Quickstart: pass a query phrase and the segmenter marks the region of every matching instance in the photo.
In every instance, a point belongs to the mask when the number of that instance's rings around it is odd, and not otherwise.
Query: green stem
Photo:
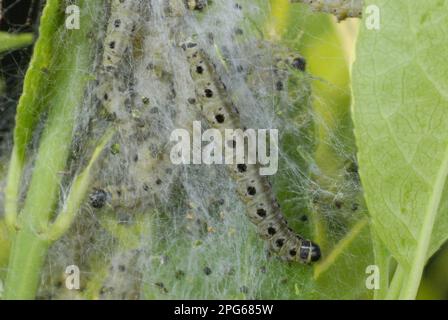
[[[389,274],[391,258],[390,254],[378,236],[373,228],[371,228],[371,232],[373,244],[373,248],[375,260],[375,263],[378,267],[380,271],[380,289],[374,291],[374,300],[381,300],[385,299],[388,291],[389,285]]]
[[[7,185],[5,189],[5,221],[7,225],[11,232],[15,231],[17,227],[17,199],[19,194],[20,188],[20,183],[23,167],[19,158],[18,152],[16,147],[13,147],[12,154],[8,172]]]
[[[398,298],[400,294],[400,292],[402,288],[403,282],[405,278],[405,272],[403,268],[399,265],[398,265],[393,277],[392,281],[386,296],[385,295],[385,300],[394,300]]]
[[[400,299],[405,300],[410,300],[416,297],[425,265],[429,256],[429,251],[431,242],[431,238],[433,229],[439,209],[444,189],[448,176],[448,147],[444,154],[444,158],[439,169],[432,194],[429,200],[428,206],[426,209],[422,227],[419,234],[417,248],[416,248],[409,273],[404,284]]]
[[[74,126],[79,107],[83,100],[86,84],[89,78],[88,71],[91,65],[91,43],[88,33],[91,29],[92,23],[96,19],[94,7],[99,7],[96,1],[79,0],[78,4],[81,9],[81,25],[80,30],[66,30],[61,24],[58,35],[54,33],[53,37],[58,37],[63,41],[52,56],[57,60],[54,65],[56,70],[50,70],[52,76],[50,85],[55,89],[49,89],[49,112],[47,122],[41,138],[31,180],[26,197],[23,209],[17,219],[19,229],[14,237],[5,288],[5,299],[31,299],[35,297],[40,277],[40,273],[50,242],[46,239],[50,221],[53,217],[59,200],[59,189],[70,151]],[[46,5],[55,5],[59,0],[50,1]]]
[[[40,271],[44,262],[46,253],[50,243],[39,238],[34,231],[28,226],[22,229],[14,240],[13,246],[11,251],[9,268],[6,281],[4,299],[34,299],[38,286]]]
[[[32,44],[33,40],[33,36],[31,33],[15,34],[11,34],[7,32],[0,32],[0,54],[9,50],[13,50],[30,45]]]

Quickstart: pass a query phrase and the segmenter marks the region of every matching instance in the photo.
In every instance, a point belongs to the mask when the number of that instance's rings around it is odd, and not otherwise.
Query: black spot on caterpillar
[[[343,20],[350,17],[361,17],[362,15],[363,0],[291,0],[292,3],[299,2],[304,3],[310,5],[313,10],[332,14],[336,16],[339,22]]]
[[[268,241],[269,249],[287,261],[298,261],[304,263],[316,262],[321,256],[319,246],[297,234],[288,226],[271,186],[266,177],[259,175],[258,165],[239,164],[229,165],[230,172],[237,185],[238,193],[246,205],[246,216],[258,227],[258,232],[262,238]],[[190,73],[196,85],[196,92],[197,104],[204,116],[212,126],[222,131],[227,128],[241,128],[237,109],[229,99],[224,84],[213,75],[213,64],[207,58],[205,53],[198,48],[198,44],[193,41],[186,41],[181,47],[190,65]]]
[[[206,267],[205,266],[203,270],[205,274],[206,276],[207,274],[207,276],[211,274],[212,272],[211,268],[207,266]]]

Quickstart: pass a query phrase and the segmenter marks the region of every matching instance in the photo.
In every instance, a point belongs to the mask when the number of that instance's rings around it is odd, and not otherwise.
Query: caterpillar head
[[[320,247],[316,244],[308,240],[304,240],[301,244],[297,257],[300,261],[305,263],[307,264],[318,261],[320,259],[321,255]]]

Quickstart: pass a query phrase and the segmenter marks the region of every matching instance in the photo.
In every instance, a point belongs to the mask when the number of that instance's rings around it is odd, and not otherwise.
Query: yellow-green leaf
[[[358,42],[357,57],[353,71],[354,117],[359,155],[360,172],[370,213],[375,231],[405,271],[406,278],[401,298],[414,298],[418,287],[422,271],[427,260],[448,237],[448,216],[446,184],[448,169],[448,66],[442,53],[448,51],[448,2],[438,0],[419,1],[415,0],[370,0],[365,4],[378,6],[380,14],[380,30],[368,30],[369,23],[363,25]],[[374,18],[366,16],[366,20]]]

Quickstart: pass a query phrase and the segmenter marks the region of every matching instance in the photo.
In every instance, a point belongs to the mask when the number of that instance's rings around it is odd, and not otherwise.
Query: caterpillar
[[[126,91],[129,86],[130,79],[130,71],[123,66],[123,59],[130,50],[135,32],[137,23],[136,18],[138,9],[136,1],[130,0],[112,0],[107,2],[110,11],[110,15],[107,22],[106,33],[103,43],[103,51],[99,74],[99,80],[97,96],[102,105],[109,115],[121,118],[125,112],[130,103],[130,98]]]
[[[259,175],[258,170],[258,165],[238,164],[228,165],[231,176],[236,182],[239,195],[246,204],[246,214],[250,221],[257,226],[258,232],[263,239],[267,240],[269,249],[287,261],[298,261],[306,264],[319,260],[321,255],[319,246],[297,234],[289,227],[278,202],[273,194],[272,187],[266,177]],[[227,96],[225,85],[214,76],[214,64],[208,59],[205,54],[191,38],[179,45],[190,65],[190,72],[193,80],[196,84],[197,107],[201,109],[203,116],[207,119],[211,126],[221,131],[227,128],[240,128],[238,110]],[[224,143],[231,143],[231,140]]]
[[[346,18],[353,17],[362,17],[363,0],[291,0],[291,2],[296,3],[298,2],[303,3],[310,5],[313,10],[328,13],[335,15],[339,21],[345,20]]]
[[[117,66],[128,49],[132,41],[132,36],[135,32],[136,24],[133,17],[137,9],[136,5],[136,1],[130,0],[112,0],[110,7],[111,7],[111,13],[107,27],[107,32],[105,42],[102,65],[106,70]]]

